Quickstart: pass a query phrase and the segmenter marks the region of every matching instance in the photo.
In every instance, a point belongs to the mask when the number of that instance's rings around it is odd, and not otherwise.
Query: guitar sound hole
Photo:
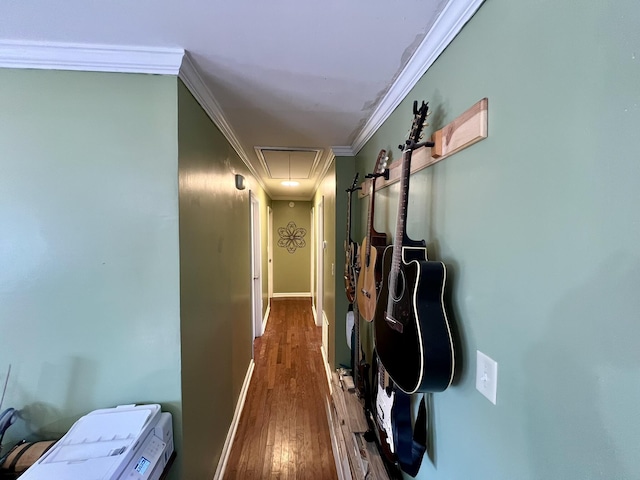
[[[404,272],[400,269],[397,279],[394,292],[391,292],[391,295],[394,302],[397,302],[403,297],[405,288],[405,281]]]

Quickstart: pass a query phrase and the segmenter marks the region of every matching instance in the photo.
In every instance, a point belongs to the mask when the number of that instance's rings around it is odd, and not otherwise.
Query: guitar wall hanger
[[[415,143],[412,155],[411,173],[415,173],[440,161],[488,137],[488,98],[483,98],[444,127],[434,132],[428,142]],[[375,184],[376,191],[399,181],[401,158],[389,165],[389,177],[379,181]],[[359,199],[369,195],[370,179],[362,183],[362,190],[358,195]]]
[[[389,180],[389,174],[390,176],[389,170],[387,167],[383,172],[379,173],[372,173],[365,175],[366,179],[383,177],[385,180]],[[363,188],[359,188],[360,190]]]
[[[428,147],[430,148],[435,146],[435,142],[429,141],[419,143],[415,143],[412,146],[411,143],[414,143],[408,140],[406,142],[406,146],[408,146],[409,146],[411,150],[416,150],[419,148],[424,147]],[[399,150],[404,151],[405,147],[405,145],[400,144],[398,147]]]

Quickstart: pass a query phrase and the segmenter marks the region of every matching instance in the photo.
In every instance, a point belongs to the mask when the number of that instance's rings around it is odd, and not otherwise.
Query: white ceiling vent
[[[284,180],[290,178],[299,180],[312,178],[321,158],[323,151],[322,149],[297,149],[282,147],[255,147],[256,154],[268,177],[275,180]]]

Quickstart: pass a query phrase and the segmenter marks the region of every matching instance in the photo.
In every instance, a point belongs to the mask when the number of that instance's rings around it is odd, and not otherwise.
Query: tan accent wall
[[[296,201],[292,202],[286,201],[273,201],[272,205],[273,211],[273,261],[274,285],[274,295],[291,293],[298,294],[311,294],[311,256],[313,241],[311,237],[311,202]],[[291,223],[295,224],[295,228],[291,229],[287,226]],[[293,208],[289,204],[293,202]]]

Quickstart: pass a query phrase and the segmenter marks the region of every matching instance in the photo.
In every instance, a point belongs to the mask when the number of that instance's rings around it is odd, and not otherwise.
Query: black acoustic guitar
[[[357,184],[359,174],[357,172],[350,188],[346,190],[348,199],[347,202],[347,228],[345,244],[345,255],[346,255],[344,272],[345,288],[346,295],[349,303],[355,302],[356,276],[357,261],[359,246],[351,237],[352,199],[352,193],[360,189]]]
[[[446,273],[445,265],[441,262],[427,260],[426,242],[411,240],[406,233],[406,224],[409,189],[410,168],[412,151],[424,145],[433,146],[431,142],[419,143],[429,107],[424,101],[419,109],[414,101],[414,118],[409,138],[403,148],[400,194],[396,228],[393,245],[386,248],[383,257],[383,285],[379,296],[374,323],[375,346],[379,357],[391,378],[400,389],[409,394],[416,392],[441,392],[451,384],[454,370],[454,351],[451,333],[443,301]]]

